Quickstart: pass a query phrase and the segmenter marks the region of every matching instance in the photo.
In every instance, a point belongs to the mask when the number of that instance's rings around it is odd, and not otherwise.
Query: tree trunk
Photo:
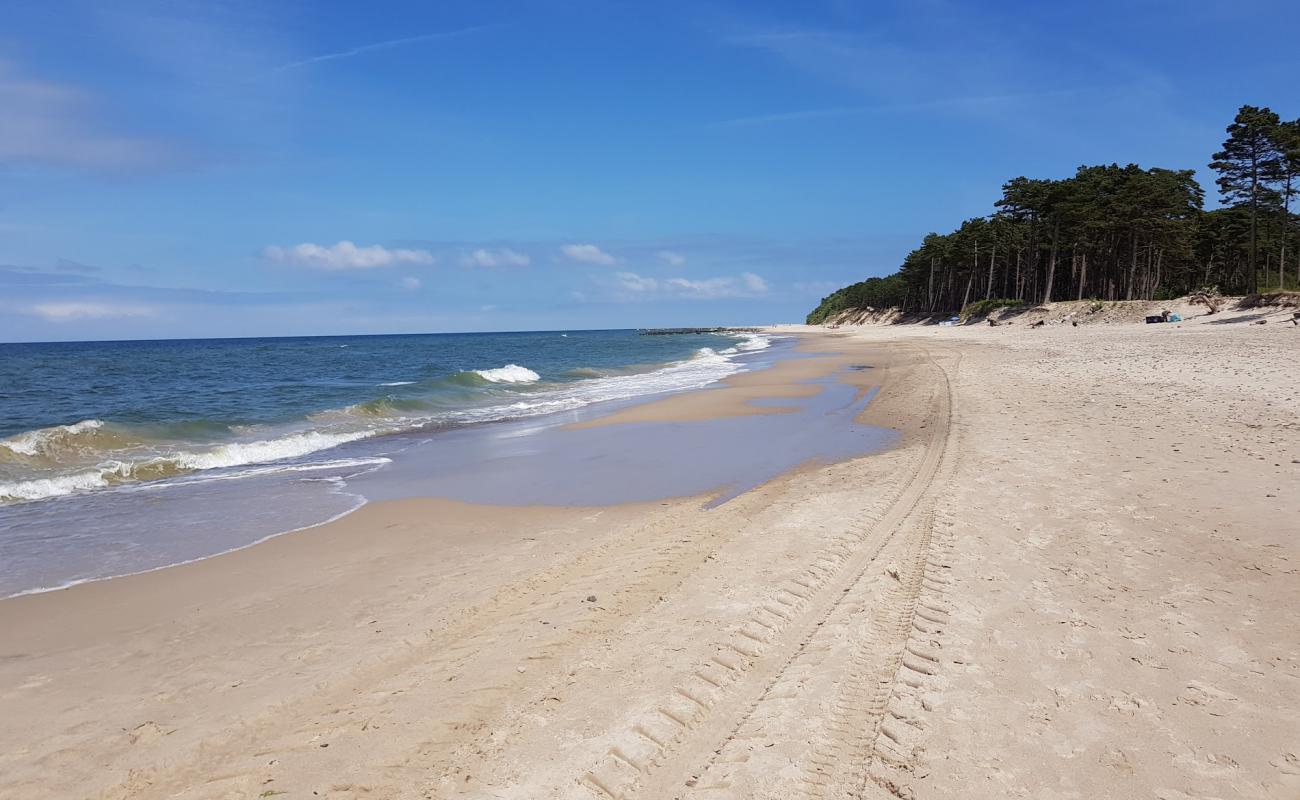
[[[1252,167],[1250,213],[1250,229],[1249,262],[1246,283],[1247,294],[1255,294],[1258,290],[1257,261],[1257,221],[1258,199],[1258,164],[1254,163]]]
[[[1058,250],[1059,228],[1059,220],[1054,222],[1051,248],[1043,298],[1043,305],[1051,302]]]
[[[1131,244],[1131,258],[1130,267],[1128,272],[1127,285],[1125,292],[1125,300],[1133,300],[1133,290],[1136,277],[1136,273],[1138,258],[1138,237],[1135,230],[1131,235],[1132,239]]]
[[[996,249],[996,240],[991,249],[989,261],[987,284],[985,299],[991,299],[994,276]]]
[[[1160,286],[1161,278],[1163,255],[1163,248],[1157,250],[1156,257],[1156,263],[1154,280],[1150,292],[1152,299],[1154,299],[1154,295]]]
[[[1087,276],[1087,262],[1088,254],[1086,249],[1082,256],[1078,286],[1078,300],[1082,300],[1084,296]]]
[[[1285,289],[1285,277],[1286,257],[1290,223],[1290,203],[1292,192],[1292,175],[1288,172],[1282,194],[1283,201],[1282,212],[1282,219],[1281,248],[1279,260],[1279,290]]]
[[[1021,270],[1023,255],[1023,249],[1018,249],[1016,255],[1015,270],[1014,274],[1013,289],[1014,299],[1023,299],[1020,292]]]

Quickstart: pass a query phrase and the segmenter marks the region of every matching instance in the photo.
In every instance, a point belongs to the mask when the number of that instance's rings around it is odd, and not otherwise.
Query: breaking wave
[[[492,383],[505,383],[522,384],[538,382],[541,378],[539,374],[527,368],[514,364],[508,364],[500,368],[472,371],[477,375]]]
[[[424,381],[397,381],[379,384],[391,393],[345,407],[314,413],[300,420],[279,425],[226,424],[208,420],[192,420],[164,426],[133,426],[92,419],[28,431],[0,440],[0,504],[41,500],[128,484],[207,475],[212,481],[265,473],[248,467],[265,464],[261,471],[309,470],[344,461],[305,461],[315,453],[376,436],[532,416],[577,409],[595,403],[700,388],[744,369],[734,358],[740,353],[762,350],[771,344],[767,336],[747,333],[726,349],[699,348],[690,358],[667,364],[601,368],[576,367],[546,380],[536,372],[518,364],[446,375]]]

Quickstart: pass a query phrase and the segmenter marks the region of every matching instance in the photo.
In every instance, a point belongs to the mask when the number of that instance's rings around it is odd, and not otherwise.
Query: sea
[[[586,411],[636,402],[670,392],[703,388],[740,371],[760,367],[780,341],[756,332],[646,335],[634,330],[0,344],[0,597],[43,591],[198,559],[341,516],[369,499],[355,487],[417,451],[426,453],[423,469],[441,469],[453,478],[468,461],[493,462],[481,454],[484,430],[497,440],[578,418]]]

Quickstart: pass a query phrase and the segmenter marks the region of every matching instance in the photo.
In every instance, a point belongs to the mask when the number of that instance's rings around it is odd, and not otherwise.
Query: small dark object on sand
[[[1031,328],[1036,328],[1045,326],[1046,324],[1045,320],[1039,320],[1028,326]]]
[[[1071,321],[1072,327],[1078,327],[1079,322],[1076,320]]]

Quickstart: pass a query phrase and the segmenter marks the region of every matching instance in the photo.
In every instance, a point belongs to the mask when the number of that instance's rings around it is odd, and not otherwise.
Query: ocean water
[[[603,331],[33,344],[0,344],[0,505],[46,500],[72,494],[221,470],[222,479],[265,474],[268,463],[298,470],[330,464],[329,452],[348,442],[404,432],[428,430],[570,410],[598,402],[703,386],[741,369],[734,356],[766,348],[770,339],[760,335],[698,335],[644,336],[630,330]]]
[[[420,479],[472,472],[489,481],[506,466],[490,443],[529,435],[603,408],[670,392],[704,387],[741,370],[758,367],[787,345],[757,334],[644,336],[630,330],[604,331],[84,343],[0,344],[0,597],[148,570],[215,554],[343,515],[371,497],[394,496],[393,486],[410,486],[407,496],[439,493],[437,484],[421,485]],[[368,478],[366,494],[355,488]]]

